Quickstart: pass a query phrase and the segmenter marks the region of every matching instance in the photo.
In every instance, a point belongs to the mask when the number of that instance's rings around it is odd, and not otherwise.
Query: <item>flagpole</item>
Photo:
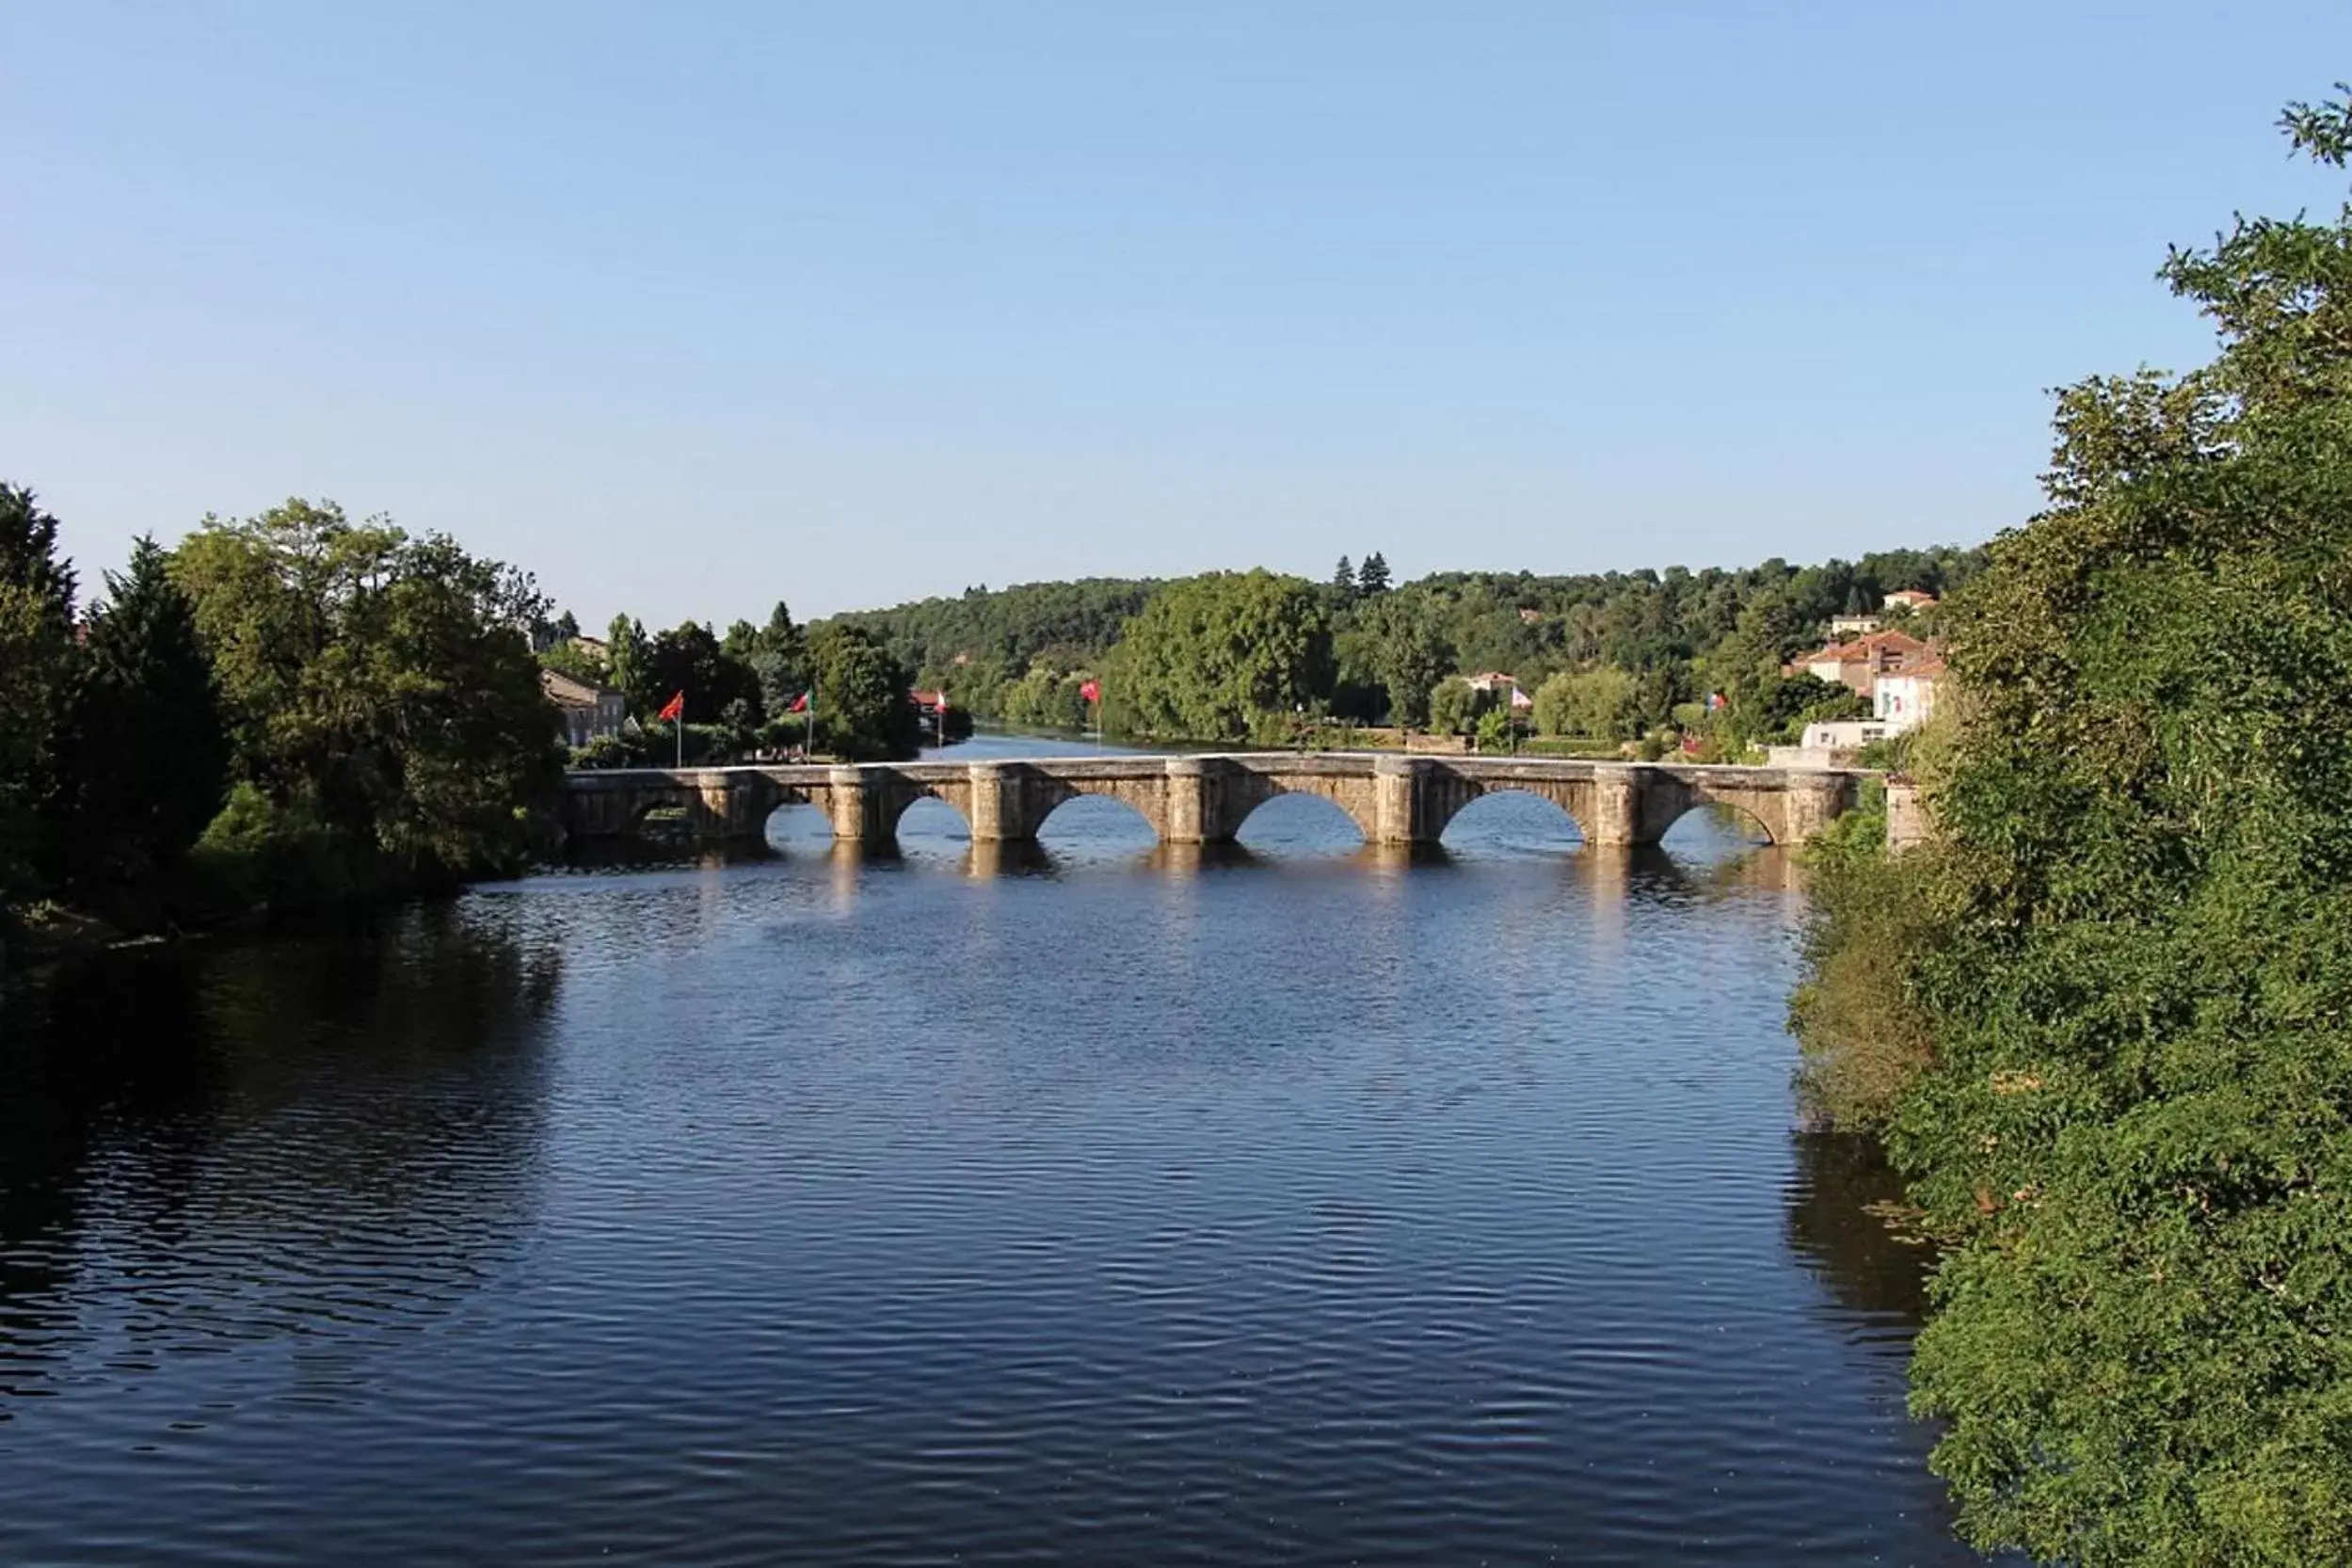
[[[676,724],[677,767],[682,771],[682,744],[685,720],[681,690],[680,709]]]

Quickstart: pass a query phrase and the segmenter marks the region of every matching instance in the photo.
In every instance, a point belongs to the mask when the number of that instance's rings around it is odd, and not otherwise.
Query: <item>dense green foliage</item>
[[[542,665],[623,693],[632,723],[626,734],[600,739],[574,758],[581,766],[615,766],[666,762],[680,755],[689,762],[725,762],[760,750],[808,745],[844,759],[879,760],[912,756],[920,744],[920,719],[910,702],[908,670],[856,617],[843,617],[811,632],[795,624],[785,602],[776,602],[763,626],[738,619],[722,638],[696,620],[648,635],[639,621],[624,614],[613,619],[601,651],[556,634],[537,655]],[[685,735],[657,716],[673,696],[684,696]],[[817,715],[812,738],[807,710],[813,703]]]
[[[193,606],[170,578],[168,554],[150,537],[136,540],[126,575],[107,578],[108,600],[93,610],[66,689],[56,744],[47,868],[56,885],[80,890],[85,900],[108,894],[107,903],[145,888],[168,895],[186,854],[219,809],[230,759],[227,739],[209,663],[199,641]]]
[[[1992,568],[1950,607],[1951,663],[1962,694],[1920,767],[1937,830],[1933,845],[1827,879],[1810,986],[1797,1008],[1814,1059],[1886,1134],[1933,1226],[1951,1240],[1914,1368],[1917,1408],[1949,1423],[1935,1456],[1975,1540],[2080,1564],[2332,1563],[2352,1560],[2352,207],[2330,222],[2240,220],[2209,249],[2174,253],[2164,276],[2218,324],[2220,355],[2193,374],[2091,379],[2060,394],[2048,511],[1996,543]],[[2342,102],[2289,113],[2293,138],[2338,169],[2352,140],[2352,111]],[[1842,1059],[1879,1027],[1910,1029],[1908,1047],[1857,1071]]]
[[[957,705],[984,718],[1034,724],[1043,692],[1069,678],[1073,696],[1078,680],[1100,673],[1104,657],[1158,584],[1144,581],[1089,579],[1072,582],[1025,584],[996,591],[970,588],[961,598],[933,600],[834,617],[871,632],[929,689],[945,690]],[[1012,694],[1034,677],[1038,682],[1018,698]]]
[[[28,898],[41,886],[36,869],[46,842],[40,812],[53,786],[54,740],[72,667],[73,573],[56,555],[57,520],[38,506],[33,492],[0,482],[0,907]]]
[[[786,713],[809,685],[808,646],[806,632],[795,624],[785,601],[776,601],[765,624],[756,628],[745,620],[731,625],[722,645],[722,653],[750,671],[756,685],[755,701],[765,718],[775,719]]]
[[[1075,726],[1086,718],[1077,689],[1088,677],[1104,679],[1106,718],[1116,730],[1169,732],[1169,724],[1201,722],[1219,727],[1191,738],[1236,740],[1288,717],[1296,706],[1333,719],[1428,728],[1432,692],[1455,673],[1505,671],[1532,695],[1556,674],[1615,673],[1631,684],[1622,709],[1587,707],[1592,728],[1565,731],[1590,739],[1626,738],[1672,726],[1707,730],[1728,748],[1793,738],[1808,719],[1856,715],[1861,699],[1803,676],[1789,681],[1779,673],[1788,658],[1825,640],[1832,616],[1876,608],[1896,588],[1947,592],[1981,568],[1982,551],[1942,549],[1883,552],[1801,568],[1775,560],[1746,570],[1686,569],[1556,577],[1521,573],[1446,573],[1392,587],[1379,552],[1311,587],[1329,636],[1330,657],[1279,693],[1280,707],[1241,714],[1231,702],[1203,706],[1147,692],[1136,683],[1146,669],[1174,677],[1196,696],[1226,679],[1214,664],[1167,665],[1155,651],[1141,665],[1113,656],[1132,627],[1166,631],[1165,610],[1143,617],[1144,608],[1207,579],[1165,584],[1111,580],[1022,585],[837,617],[874,632],[925,687],[943,689],[979,717],[1010,723]],[[1179,640],[1207,657],[1208,639]]]
[[[920,720],[910,697],[910,675],[875,636],[860,626],[833,621],[817,627],[808,637],[808,652],[817,696],[816,737],[819,748],[849,761],[913,756],[920,741]]]
[[[230,724],[233,779],[243,789],[231,821],[205,842],[222,855],[263,849],[262,890],[277,900],[430,884],[520,865],[528,848],[527,803],[552,786],[559,759],[528,635],[543,606],[528,579],[511,568],[472,557],[445,536],[409,536],[381,519],[352,524],[335,505],[294,501],[243,522],[210,519],[175,552],[170,574],[191,601]]]
[[[1118,648],[1112,686],[1126,726],[1144,735],[1242,740],[1266,729],[1270,718],[1300,712],[1330,688],[1333,647],[1322,596],[1312,584],[1258,570],[1196,577],[1155,593],[1128,626]]]
[[[72,569],[56,557],[56,526],[25,491],[0,485],[0,920],[54,928],[142,930],[287,905],[399,891],[519,867],[530,847],[530,812],[556,781],[555,727],[529,646],[545,608],[527,578],[434,535],[416,539],[378,519],[354,525],[336,507],[296,501],[241,523],[210,519],[173,552],[144,538],[76,627]]]

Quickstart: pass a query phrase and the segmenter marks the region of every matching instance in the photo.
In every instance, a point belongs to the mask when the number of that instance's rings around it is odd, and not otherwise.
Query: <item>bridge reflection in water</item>
[[[1053,810],[1082,796],[1109,797],[1132,808],[1164,846],[1229,844],[1250,814],[1280,795],[1305,794],[1327,799],[1348,816],[1368,844],[1385,848],[1435,846],[1451,818],[1490,792],[1518,792],[1550,800],[1573,818],[1588,845],[1654,845],[1683,814],[1704,806],[1729,807],[1748,818],[1774,843],[1801,843],[1854,807],[1867,771],[1572,760],[1287,753],[1212,756],[1072,758],[841,766],[769,766],[583,771],[566,776],[563,827],[573,844],[630,839],[659,812],[698,840],[754,841],[764,837],[769,817],[780,807],[805,802],[823,811],[838,841],[873,848],[894,843],[900,820],[918,801],[936,798],[960,814],[975,845],[1032,843]]]

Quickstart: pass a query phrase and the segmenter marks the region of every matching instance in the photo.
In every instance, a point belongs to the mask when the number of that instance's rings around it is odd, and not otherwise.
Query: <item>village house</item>
[[[1783,674],[1791,678],[1808,673],[1832,683],[1843,684],[1859,696],[1875,700],[1875,684],[1881,675],[1899,672],[1932,655],[1928,644],[1900,631],[1879,631],[1844,642],[1835,642],[1795,660],[1784,667]]]
[[[1891,734],[1900,734],[1926,723],[1933,714],[1937,681],[1946,666],[1931,651],[1926,658],[1913,662],[1901,670],[1881,674],[1877,680],[1873,695],[1874,713]]]
[[[1880,631],[1804,654],[1784,666],[1783,675],[1792,678],[1804,674],[1842,685],[1871,702],[1871,720],[1809,725],[1800,746],[1773,748],[1789,764],[1824,765],[1834,752],[1843,755],[1879,739],[1902,734],[1927,722],[1933,714],[1937,681],[1946,667],[1935,647],[1899,631]]]
[[[1940,601],[1935,596],[1919,590],[1903,589],[1891,592],[1882,597],[1882,607],[1900,606],[1915,614],[1935,608]]]
[[[1830,628],[1832,641],[1880,631],[1882,624],[1880,617],[1874,614],[1837,615],[1831,619]]]
[[[567,744],[577,748],[600,737],[619,735],[628,716],[625,695],[553,669],[542,668],[540,675],[542,691],[558,712]]]
[[[1786,767],[1828,767],[1855,765],[1864,747],[1888,737],[1891,732],[1885,722],[1871,720],[1816,721],[1805,726],[1798,745],[1773,745],[1766,747],[1768,765]]]
[[[1466,683],[1475,692],[1485,693],[1499,699],[1508,709],[1515,711],[1530,710],[1533,705],[1532,698],[1524,692],[1514,677],[1507,673],[1489,671],[1466,677]]]

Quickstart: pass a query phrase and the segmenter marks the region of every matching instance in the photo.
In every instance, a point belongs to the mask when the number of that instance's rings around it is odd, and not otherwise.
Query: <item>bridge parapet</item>
[[[576,839],[616,838],[634,833],[652,811],[676,810],[697,838],[758,838],[776,806],[806,801],[824,810],[838,839],[870,844],[889,842],[904,811],[920,798],[941,799],[963,816],[976,842],[1032,840],[1054,808],[1080,795],[1108,795],[1137,810],[1163,841],[1182,844],[1229,840],[1252,812],[1277,795],[1306,792],[1331,801],[1349,816],[1368,842],[1387,845],[1433,844],[1463,808],[1488,793],[1517,791],[1551,800],[1575,820],[1589,844],[1629,845],[1655,842],[1687,810],[1707,805],[1732,806],[1755,821],[1775,842],[1802,842],[1851,808],[1866,771],[1360,753],[1240,753],[1161,757],[1048,758],[982,761],[582,771],[566,776],[565,827]]]

